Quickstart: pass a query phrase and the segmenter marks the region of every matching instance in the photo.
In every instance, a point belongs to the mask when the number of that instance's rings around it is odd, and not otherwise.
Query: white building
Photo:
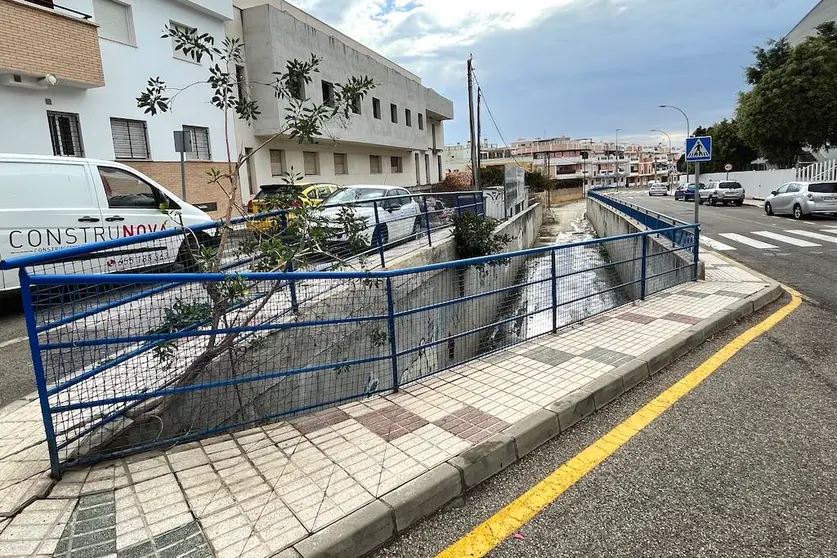
[[[816,27],[825,22],[837,20],[837,0],[819,0],[813,7],[806,16],[795,25],[785,38],[790,44],[795,46],[816,33]]]
[[[180,155],[174,151],[173,131],[189,130],[195,147],[187,156],[187,199],[191,203],[224,204],[217,186],[207,184],[206,169],[227,160],[222,112],[209,104],[209,86],[195,86],[179,94],[170,113],[149,116],[137,107],[136,97],[145,89],[148,78],[158,76],[172,86],[179,87],[206,80],[208,61],[199,64],[174,51],[172,41],[159,38],[166,25],[179,25],[210,33],[219,44],[224,38],[225,22],[233,18],[232,0],[60,0],[0,0],[0,152],[78,156],[123,161],[180,194]]]
[[[442,148],[444,144],[443,122],[453,118],[453,103],[423,85],[419,77],[299,9],[281,0],[235,0],[234,20],[228,27],[228,36],[244,39],[246,62],[245,73],[250,84],[273,82],[272,72],[284,71],[288,60],[308,60],[313,53],[322,59],[318,73],[312,74],[313,82],[304,86],[304,97],[318,104],[326,102],[335,83],[342,83],[351,76],[370,76],[377,85],[364,99],[346,126],[331,124],[326,131],[333,137],[324,137],[315,144],[300,144],[281,135],[253,156],[242,178],[250,195],[257,193],[260,185],[280,183],[282,173],[291,170],[304,175],[304,182],[332,182],[343,185],[360,184],[381,184],[407,186],[435,183],[443,179]],[[251,85],[249,93],[259,104],[262,115],[250,126],[243,122],[236,123],[239,147],[245,151],[252,150],[282,130],[287,101],[277,101],[270,87]]]

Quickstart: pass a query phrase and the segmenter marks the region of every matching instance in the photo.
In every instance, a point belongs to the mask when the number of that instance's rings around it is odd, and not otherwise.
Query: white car
[[[0,154],[0,192],[4,193],[0,207],[0,261],[35,253],[48,252],[62,248],[144,234],[179,226],[180,221],[185,227],[212,221],[206,213],[184,201],[151,179],[132,168],[116,162],[69,157]],[[175,262],[182,244],[182,237],[171,237],[137,244],[130,249],[110,250],[105,257],[81,260],[75,266],[76,272],[100,273],[121,272],[165,265]],[[0,291],[17,289],[19,285],[18,270],[0,271]],[[212,244],[216,230],[199,233],[208,244]],[[168,207],[168,214],[160,210],[161,206]]]
[[[349,207],[354,211],[357,217],[365,220],[367,226],[361,233],[362,238],[369,246],[376,245],[380,226],[381,241],[383,245],[420,234],[424,226],[419,205],[405,188],[379,185],[352,185],[340,189],[325,200],[322,206],[322,216],[326,219],[336,219],[342,207]],[[378,215],[376,222],[375,210],[376,206]]]
[[[653,181],[649,183],[648,192],[648,196],[659,195],[668,196],[670,192],[666,183]]]

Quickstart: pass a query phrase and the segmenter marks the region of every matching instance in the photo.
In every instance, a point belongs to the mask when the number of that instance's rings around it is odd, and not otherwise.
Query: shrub
[[[494,186],[503,186],[505,182],[505,171],[503,167],[496,166],[494,167],[480,168],[480,178],[481,186],[485,187]]]
[[[453,233],[455,245],[455,252],[458,259],[464,259],[485,256],[501,252],[512,239],[508,234],[498,234],[494,232],[496,221],[473,213],[465,213],[453,218],[454,229]]]
[[[540,172],[525,172],[524,184],[534,191],[542,191],[548,188],[550,184],[549,178]]]

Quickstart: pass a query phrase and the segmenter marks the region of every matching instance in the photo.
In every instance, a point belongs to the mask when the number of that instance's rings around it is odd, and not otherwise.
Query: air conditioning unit
[[[0,76],[0,85],[11,87],[15,87],[36,90],[45,90],[57,83],[57,78],[51,74],[46,77],[40,78],[25,76],[18,74],[4,74]]]

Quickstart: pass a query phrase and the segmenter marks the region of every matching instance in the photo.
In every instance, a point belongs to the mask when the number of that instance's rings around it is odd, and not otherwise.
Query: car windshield
[[[384,197],[388,190],[381,188],[346,188],[337,191],[330,196],[326,200],[328,204],[339,204],[348,203],[366,200],[370,200]]]
[[[722,189],[739,189],[743,187],[737,182],[722,182],[720,183],[719,184],[719,188]]]
[[[262,186],[255,199],[263,199],[279,197],[296,197],[300,196],[305,188],[305,186],[287,185],[278,185],[274,186]]]
[[[808,187],[808,193],[814,193],[833,194],[837,193],[837,182],[832,182],[828,183],[824,183],[810,184]]]

